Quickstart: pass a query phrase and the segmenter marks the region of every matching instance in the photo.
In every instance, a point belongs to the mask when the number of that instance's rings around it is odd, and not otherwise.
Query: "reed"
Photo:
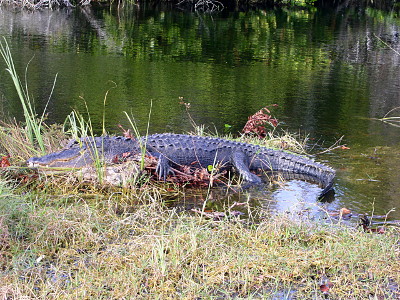
[[[140,170],[143,171],[145,167],[146,146],[149,133],[150,123],[152,108],[152,102],[151,100],[146,130],[146,133],[144,137],[141,136],[138,126],[134,118],[133,118],[126,112],[124,112],[124,113],[128,120],[132,128],[137,141],[139,144],[140,149],[141,153],[140,164]]]
[[[93,160],[93,164],[96,171],[98,182],[102,183],[105,171],[105,167],[103,151],[103,145],[99,149],[96,145],[94,130],[91,118],[89,109],[85,100],[83,99],[86,109],[87,119],[79,112],[77,110],[73,110],[66,118],[63,125],[64,131],[71,136],[72,139],[77,141],[81,147],[82,147],[85,142],[88,146],[87,149],[91,152],[91,156]],[[104,117],[103,119],[103,133],[105,132]],[[104,107],[105,105],[105,100],[104,101]]]
[[[69,133],[74,140],[78,141],[82,148],[83,141],[89,145],[88,150],[91,151],[91,156],[94,162],[94,166],[97,174],[97,178],[100,184],[103,182],[104,176],[106,171],[106,167],[104,159],[104,149],[103,145],[97,147],[96,143],[94,130],[90,114],[89,108],[86,101],[82,98],[84,102],[86,110],[87,119],[81,114],[77,110],[73,110],[66,118],[64,122],[64,127],[67,133]],[[102,127],[102,135],[107,135],[106,129],[106,108],[107,98],[109,93],[111,89],[117,87],[115,86],[107,90],[104,97],[103,102]]]
[[[82,138],[86,137],[88,136],[88,132],[89,126],[85,119],[84,118],[78,111],[74,110],[66,117],[66,118],[63,125],[64,131],[67,134],[71,136],[71,138],[76,140],[82,145],[81,137]]]
[[[38,0],[0,0],[0,5],[6,5],[14,7],[22,8],[31,10],[33,11],[42,9],[47,8],[70,7],[74,7],[73,3],[77,5],[76,1],[62,0],[61,1],[57,0],[50,0],[46,1]],[[83,4],[85,2],[87,6],[90,2],[90,0],[87,1],[81,1],[79,4]]]
[[[7,42],[6,38],[3,37],[3,42],[0,41],[0,53],[2,57],[6,64],[7,68],[6,69],[10,75],[19,98],[23,109],[26,127],[26,133],[30,143],[33,148],[35,148],[36,144],[39,146],[41,154],[45,154],[46,150],[42,135],[43,126],[43,122],[45,114],[46,109],[50,100],[56,82],[57,76],[56,74],[51,93],[43,111],[42,115],[38,118],[29,95],[27,83],[27,73],[29,62],[27,66],[25,72],[25,87],[22,83],[17,73],[9,46]]]

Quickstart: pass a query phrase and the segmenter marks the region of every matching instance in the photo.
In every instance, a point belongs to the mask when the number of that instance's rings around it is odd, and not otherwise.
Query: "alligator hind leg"
[[[240,151],[237,151],[232,154],[232,163],[236,170],[237,170],[244,180],[250,183],[257,184],[261,183],[261,179],[256,175],[250,172],[249,166],[249,162],[248,158],[246,154]]]

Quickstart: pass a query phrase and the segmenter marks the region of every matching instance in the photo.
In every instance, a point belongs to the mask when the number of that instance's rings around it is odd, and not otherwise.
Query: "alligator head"
[[[139,153],[139,147],[137,142],[131,139],[120,137],[92,137],[88,138],[83,138],[78,141],[76,140],[70,140],[66,147],[60,151],[56,152],[40,157],[33,157],[27,160],[28,167],[54,167],[75,168],[79,168],[90,165],[95,161],[98,160],[106,162],[112,162],[116,157],[121,156],[127,153],[131,153],[134,154]]]

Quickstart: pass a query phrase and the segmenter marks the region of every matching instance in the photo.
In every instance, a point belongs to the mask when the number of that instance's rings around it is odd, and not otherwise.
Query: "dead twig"
[[[400,52],[399,52],[392,47],[387,43],[384,41],[374,33],[374,37],[376,38],[381,42],[387,47],[393,51],[398,55],[400,55]]]
[[[327,149],[323,151],[322,151],[315,154],[318,155],[325,153],[330,152],[336,149],[350,149],[345,145],[347,144],[340,144],[344,136],[341,136],[334,144]]]
[[[176,4],[178,5],[177,6],[189,5],[188,6],[193,8],[195,12],[201,12],[212,13],[218,11],[222,11],[224,8],[224,6],[220,1],[216,0],[196,0],[198,1],[190,0],[183,0]]]
[[[390,110],[381,118],[370,118],[368,119],[380,121],[386,124],[396,127],[400,127],[400,116],[393,116],[389,117],[390,114],[395,111],[400,109],[400,106],[399,106]]]

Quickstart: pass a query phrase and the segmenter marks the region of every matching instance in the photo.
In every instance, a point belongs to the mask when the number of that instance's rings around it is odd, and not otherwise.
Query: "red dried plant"
[[[275,128],[278,124],[278,120],[270,115],[271,114],[270,110],[266,107],[264,107],[254,114],[248,117],[248,120],[244,127],[242,131],[242,133],[247,134],[255,134],[260,138],[265,138],[267,134],[267,132],[266,125],[269,124]],[[277,104],[273,104],[272,106],[277,106]]]
[[[6,167],[12,166],[11,165],[8,159],[10,157],[8,156],[2,156],[2,157],[0,161],[0,166],[1,168]]]

